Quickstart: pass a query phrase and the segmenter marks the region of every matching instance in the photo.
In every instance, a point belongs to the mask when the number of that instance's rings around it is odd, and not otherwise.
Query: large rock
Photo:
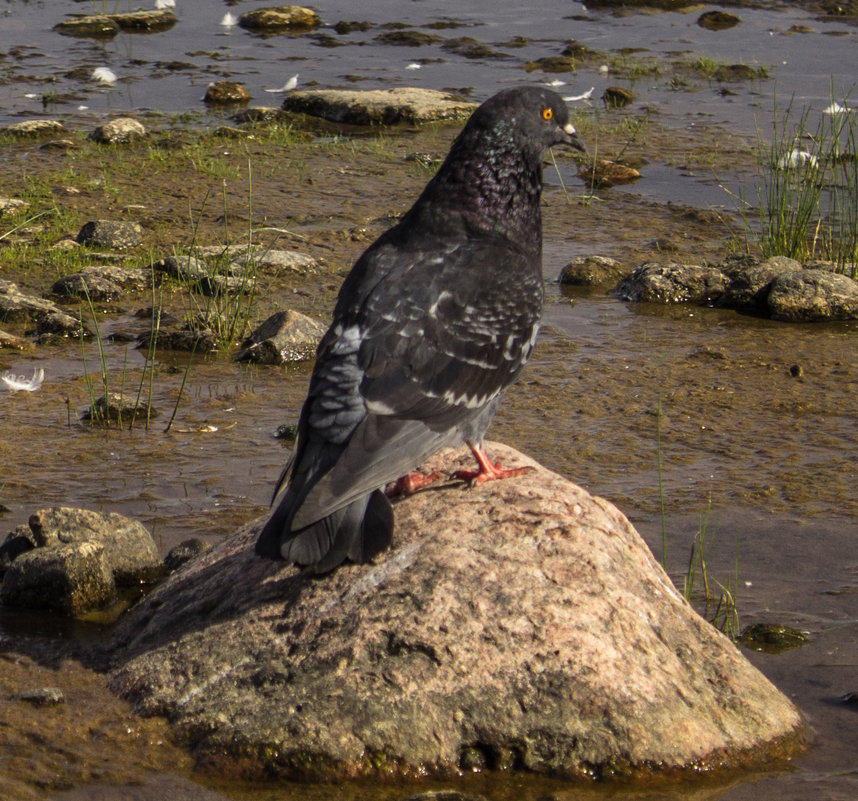
[[[400,123],[417,124],[431,121],[467,118],[478,105],[442,91],[403,87],[383,90],[311,90],[290,92],[282,104],[285,110],[320,117],[334,122],[361,125],[392,125]]]
[[[819,269],[806,269],[779,276],[773,280],[766,300],[770,313],[774,318],[787,321],[802,322],[833,320],[858,320],[858,283],[848,276]]]
[[[718,301],[718,306],[757,310],[766,310],[766,300],[773,281],[777,277],[802,269],[801,263],[791,258],[779,256],[767,259],[760,264],[744,266],[740,269],[734,271],[730,277],[730,281],[724,293]]]
[[[115,513],[101,513],[89,510],[65,507],[54,507],[40,510],[29,517],[29,525],[37,548],[49,548],[72,543],[92,542],[104,548],[107,563],[117,583],[121,585],[131,585],[157,577],[164,567],[151,534],[140,522]]]
[[[705,304],[718,299],[726,289],[728,279],[721,271],[713,267],[672,263],[665,264],[653,263],[646,263],[622,280],[612,292],[622,300],[637,302],[672,303],[690,303]]]
[[[93,542],[75,542],[48,548],[37,548],[23,553],[16,557],[5,573],[0,598],[3,605],[30,610],[50,610],[73,617],[109,605],[116,600],[116,586],[103,545]]]
[[[800,713],[731,644],[684,601],[627,520],[616,508],[505,446],[488,445],[507,465],[530,464],[534,469],[524,477],[467,489],[460,483],[414,494],[396,505],[395,547],[368,565],[346,565],[321,578],[303,574],[294,566],[257,558],[252,549],[259,525],[250,525],[181,569],[137,606],[114,632],[110,686],[144,715],[164,715],[207,763],[229,771],[319,778],[443,774],[483,768],[515,768],[567,776],[645,775],[759,764],[798,750],[807,730]],[[427,468],[473,466],[465,448],[437,456]]]

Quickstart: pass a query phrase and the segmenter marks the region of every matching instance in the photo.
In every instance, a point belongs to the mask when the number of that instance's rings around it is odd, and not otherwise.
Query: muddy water
[[[464,785],[493,799],[720,798],[858,798],[858,712],[841,698],[858,690],[858,503],[855,456],[858,434],[858,333],[854,324],[791,326],[719,310],[622,304],[603,294],[572,294],[549,284],[569,257],[595,252],[633,261],[662,255],[666,243],[676,259],[719,259],[736,226],[716,184],[748,164],[742,141],[767,111],[772,82],[729,87],[694,80],[683,92],[660,76],[633,84],[656,114],[653,125],[629,150],[647,158],[643,181],[580,206],[572,166],[560,161],[571,204],[549,170],[545,213],[548,302],[544,332],[523,380],[509,392],[489,435],[527,451],[547,465],[621,506],[660,557],[664,524],[667,568],[680,582],[700,515],[708,510],[711,576],[725,583],[738,562],[741,623],[777,622],[810,631],[808,646],[779,654],[745,653],[806,712],[817,741],[790,773],[644,792],[613,788],[575,788],[525,779]],[[203,26],[202,10],[219,21],[226,8],[217,2],[179,9],[182,33],[201,37],[175,50],[173,33],[99,43],[61,39],[49,31],[60,11],[82,11],[78,3],[12,3],[0,21],[0,51],[28,42],[28,48],[1,61],[3,114],[85,119],[87,113],[146,107],[168,111],[197,109],[205,83],[223,72],[254,86],[255,102],[269,102],[259,86],[278,86],[289,73],[341,86],[344,72],[364,74],[366,87],[406,82],[429,86],[473,86],[477,96],[522,79],[521,61],[556,52],[570,35],[604,51],[644,43],[655,52],[684,51],[775,66],[779,82],[818,104],[827,104],[829,78],[854,62],[855,28],[793,7],[789,13],[742,9],[743,26],[717,36],[697,28],[693,13],[619,17],[589,13],[558,35],[554,3],[499,4],[491,23],[474,3],[456,6],[468,34],[496,44],[519,34],[534,38],[513,59],[466,60],[439,48],[381,48],[370,33],[352,35],[349,48],[323,49],[309,39],[284,42]],[[0,498],[4,533],[46,505],[72,505],[121,512],[147,523],[163,551],[191,535],[217,541],[263,511],[289,446],[271,436],[278,425],[295,421],[310,368],[240,367],[224,359],[195,359],[170,432],[164,430],[178,399],[186,358],[158,353],[151,387],[160,415],[130,431],[81,426],[77,414],[88,402],[87,376],[102,389],[97,350],[72,344],[24,354],[0,353],[0,368],[23,374],[42,366],[48,378],[38,393],[0,393]],[[81,646],[103,635],[101,625],[3,613],[0,621],[0,797],[110,798],[118,782],[126,798],[397,798],[409,793],[364,787],[336,788],[225,786],[191,769],[189,757],[171,745],[158,721],[140,721],[103,690],[103,678],[74,659]],[[389,143],[380,149],[283,152],[277,165],[266,162],[263,146],[235,155],[238,166],[253,158],[254,218],[295,232],[272,244],[302,249],[320,259],[320,273],[310,281],[267,275],[258,318],[282,304],[325,318],[344,269],[424,184],[427,174],[402,165],[408,151],[443,152],[452,133],[441,131]],[[202,235],[221,242],[220,209],[199,210],[206,191],[219,195],[222,179],[147,163],[145,189],[137,176],[113,196],[81,176],[82,196],[61,199],[86,220],[138,203],[161,244],[183,240],[188,204],[200,215]],[[110,389],[139,386],[144,362],[140,352],[119,342],[105,346]],[[0,169],[3,194],[14,194],[21,164],[48,168],[51,156],[21,145]],[[63,75],[67,66],[110,66],[124,77],[115,90],[99,90]],[[147,327],[133,315],[147,300],[135,297],[99,318],[104,335]],[[68,697],[65,706],[44,711],[10,699],[12,692],[59,685]],[[229,181],[230,219],[240,223],[247,210],[244,178]],[[82,94],[47,107],[25,95],[45,91],[40,75],[61,91]],[[409,22],[426,23],[450,12],[425,1],[408,7]],[[402,15],[402,4],[375,3],[360,14],[381,24]],[[157,65],[188,51],[198,66],[178,74]],[[571,77],[578,89],[609,82],[588,66]],[[5,273],[28,289],[42,290],[51,275]],[[121,181],[121,155],[112,154],[101,166],[114,182]],[[356,16],[350,7],[327,6],[327,23]],[[419,71],[403,71],[409,60],[438,56]],[[786,35],[793,24],[807,25],[812,33]],[[660,513],[659,458],[666,516]],[[619,134],[601,144],[623,146]]]

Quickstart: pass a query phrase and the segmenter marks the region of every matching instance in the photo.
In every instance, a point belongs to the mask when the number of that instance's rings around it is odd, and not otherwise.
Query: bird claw
[[[416,471],[412,471],[393,482],[385,489],[385,493],[388,497],[405,496],[413,493],[446,477],[442,473],[435,471],[427,475]]]
[[[500,462],[494,463],[488,461],[488,469],[481,465],[478,470],[460,470],[455,472],[451,477],[455,479],[464,481],[468,483],[473,487],[488,481],[518,477],[526,474],[533,469],[529,466],[514,468],[502,468]]]

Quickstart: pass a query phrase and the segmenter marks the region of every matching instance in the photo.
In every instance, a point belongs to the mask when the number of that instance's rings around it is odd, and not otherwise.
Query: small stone
[[[287,310],[276,313],[265,320],[242,344],[242,350],[235,356],[236,360],[267,364],[281,364],[308,359],[314,356],[319,342],[327,329],[321,322],[292,310]]]
[[[12,700],[24,701],[38,707],[47,706],[55,706],[66,702],[65,696],[61,689],[56,687],[45,687],[35,689],[27,690],[16,693],[11,696]]]
[[[138,222],[105,220],[89,221],[81,228],[76,237],[78,243],[89,246],[123,249],[138,246],[142,241],[144,232],[142,226]]]
[[[740,19],[736,16],[727,12],[715,10],[705,12],[698,18],[697,23],[702,28],[713,31],[724,30],[734,27],[740,23]]]
[[[632,167],[613,161],[605,160],[599,160],[583,167],[578,173],[578,177],[589,184],[604,188],[633,182],[641,177],[640,172]]]
[[[4,133],[22,137],[35,137],[48,134],[56,134],[66,130],[64,126],[59,121],[53,120],[43,120],[27,120],[12,124],[3,129]]]
[[[315,28],[321,23],[321,19],[315,12],[308,8],[297,6],[278,6],[258,9],[241,14],[238,20],[238,25],[249,30],[268,32],[278,32],[284,30],[306,31]]]
[[[630,90],[620,87],[612,86],[606,88],[602,96],[602,100],[608,108],[622,108],[627,106],[634,101],[634,93]]]
[[[574,58],[567,56],[551,56],[541,58],[537,60],[528,62],[524,65],[524,69],[529,72],[540,70],[547,73],[559,73],[574,72],[576,68],[576,62]]]
[[[88,138],[97,142],[126,144],[145,137],[147,132],[144,126],[137,120],[127,117],[119,117],[95,128]]]
[[[560,284],[583,286],[615,285],[622,278],[629,273],[629,269],[617,260],[607,257],[596,255],[579,257],[570,261],[562,270],[558,278]]]
[[[218,81],[209,84],[204,97],[204,101],[209,104],[218,105],[223,105],[240,104],[248,102],[251,96],[245,87],[238,83],[230,81]]]
[[[14,198],[0,198],[0,215],[15,212],[27,206],[26,202],[22,200]]]
[[[112,392],[105,396],[101,396],[91,405],[80,412],[80,420],[95,424],[104,425],[111,423],[129,424],[139,419],[145,420],[156,417],[160,414],[160,410],[156,407],[148,405],[146,397],[140,398],[138,403],[136,396],[127,398],[122,393]],[[158,343],[160,344],[162,340],[159,336]]]
[[[118,34],[121,30],[119,24],[108,15],[101,14],[97,15],[91,15],[63,21],[54,26],[53,30],[64,35],[81,37],[110,38]]]
[[[211,544],[199,538],[192,538],[182,542],[169,551],[164,560],[165,567],[171,572],[176,570],[183,565],[210,549]]]

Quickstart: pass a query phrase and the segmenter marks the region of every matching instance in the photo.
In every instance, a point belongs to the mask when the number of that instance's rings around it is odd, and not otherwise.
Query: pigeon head
[[[503,90],[487,100],[475,110],[453,144],[445,161],[434,178],[427,186],[411,213],[409,222],[433,216],[433,226],[464,224],[470,228],[501,233],[534,249],[541,248],[541,219],[539,206],[542,187],[542,167],[547,150],[556,145],[565,145],[581,151],[586,151],[571,124],[565,103],[557,93],[541,87],[516,87]]]
[[[500,146],[511,144],[518,148],[526,158],[541,161],[548,149],[556,145],[565,145],[586,153],[586,150],[569,118],[568,108],[560,95],[550,90],[538,87],[515,87],[497,93],[479,107],[472,116],[468,124],[490,142],[494,141]]]

